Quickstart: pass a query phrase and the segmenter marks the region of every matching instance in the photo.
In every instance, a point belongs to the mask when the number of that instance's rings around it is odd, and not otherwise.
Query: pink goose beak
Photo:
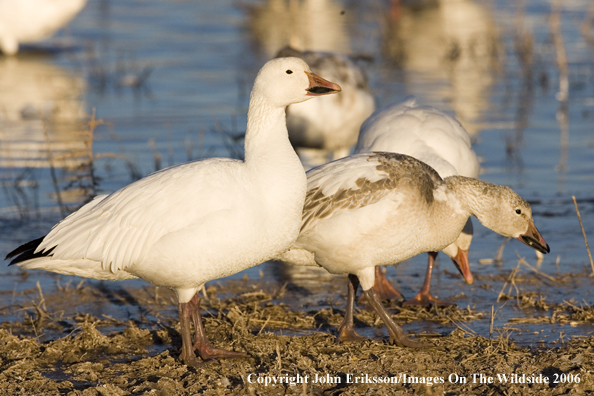
[[[308,77],[309,81],[309,86],[307,90],[307,96],[319,96],[329,94],[337,93],[341,91],[341,87],[337,84],[333,83],[322,78],[313,73],[305,71]]]

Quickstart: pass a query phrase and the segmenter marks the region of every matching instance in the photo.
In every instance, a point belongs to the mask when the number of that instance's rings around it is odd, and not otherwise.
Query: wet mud
[[[232,280],[208,285],[202,307],[207,334],[213,345],[247,353],[251,358],[209,362],[197,368],[187,366],[178,360],[181,344],[174,295],[171,291],[148,286],[141,288],[126,288],[121,284],[85,283],[62,285],[51,293],[36,289],[22,291],[14,298],[17,303],[3,309],[21,310],[21,320],[0,323],[0,395],[7,395],[247,395],[366,395],[387,394],[454,395],[471,394],[500,395],[538,393],[546,395],[585,394],[594,391],[594,337],[561,337],[551,346],[530,348],[516,344],[506,328],[494,328],[487,334],[477,334],[464,325],[475,320],[484,320],[490,313],[478,312],[471,307],[423,308],[403,308],[394,303],[386,304],[398,323],[433,321],[441,331],[415,333],[418,339],[433,346],[421,349],[403,348],[391,345],[381,319],[360,304],[355,316],[356,331],[368,329],[369,341],[344,344],[335,344],[336,329],[344,313],[340,295],[326,308],[297,308],[296,294],[308,295],[304,290],[291,290],[291,285],[259,280]],[[541,315],[525,315],[524,320],[541,323],[564,322],[579,326],[594,321],[594,309],[573,303],[549,304],[543,295],[527,293],[508,297]],[[101,304],[116,312],[128,312],[121,316],[102,313]]]

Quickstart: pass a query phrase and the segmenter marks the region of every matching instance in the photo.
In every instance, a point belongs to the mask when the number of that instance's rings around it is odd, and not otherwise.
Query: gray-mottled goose
[[[530,205],[510,188],[462,176],[452,176],[442,179],[435,170],[419,160],[403,154],[377,152],[350,156],[307,171],[308,185],[300,234],[293,247],[277,258],[297,265],[321,266],[333,274],[350,274],[347,307],[344,320],[339,329],[337,341],[354,341],[362,338],[353,329],[353,306],[356,291],[360,282],[367,300],[385,323],[393,341],[402,346],[425,346],[419,342],[409,339],[384,309],[373,288],[376,266],[398,263],[421,253],[441,250],[456,240],[471,215],[477,217],[482,224],[499,234],[515,238],[544,253],[548,253],[550,249],[534,225]]]
[[[394,152],[409,155],[424,162],[437,171],[442,178],[455,175],[477,178],[479,174],[479,161],[471,146],[470,136],[458,120],[433,107],[417,105],[415,97],[409,97],[402,103],[388,106],[376,112],[363,123],[354,153],[361,153],[377,151]],[[450,257],[463,276],[467,283],[471,284],[473,280],[469,265],[468,252],[471,243],[473,231],[472,223],[469,219],[462,232],[455,242],[444,248],[443,252]],[[404,302],[404,305],[451,305],[450,303],[433,297],[430,293],[431,275],[437,252],[429,252],[427,270],[422,289],[415,297]],[[393,294],[397,293],[387,281],[379,267],[376,271],[376,291],[383,291],[380,296],[386,298],[385,291]]]

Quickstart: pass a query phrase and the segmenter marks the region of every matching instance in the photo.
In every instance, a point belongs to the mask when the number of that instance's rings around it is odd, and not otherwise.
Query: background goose
[[[479,174],[479,161],[471,146],[470,136],[464,128],[456,119],[433,107],[417,105],[415,97],[409,97],[403,103],[389,106],[376,112],[363,123],[354,153],[380,151],[393,152],[410,155],[424,162],[437,171],[442,178],[454,175],[458,175],[476,178]],[[470,285],[473,281],[468,259],[468,252],[473,232],[472,223],[470,219],[455,242],[442,249],[452,260]],[[448,302],[436,299],[430,294],[431,272],[438,252],[429,252],[426,276],[421,291],[414,297],[403,304],[410,305],[451,305]],[[381,278],[377,283],[376,289],[384,299],[391,296],[385,292],[396,293],[387,282],[383,273],[378,268],[377,273]]]
[[[0,0],[0,48],[5,55],[15,55],[19,49],[19,44],[37,42],[50,36],[69,22],[84,8],[87,0]]]
[[[296,147],[320,149],[331,153],[331,158],[335,159],[347,156],[351,148],[356,142],[360,127],[364,120],[371,115],[375,108],[374,100],[369,90],[368,78],[365,71],[352,57],[335,53],[314,51],[299,51],[290,47],[286,47],[277,53],[277,57],[295,56],[306,61],[314,73],[321,75],[339,84],[343,90],[341,95],[326,97],[314,102],[308,102],[291,105],[287,109],[287,126],[291,143]]]
[[[247,355],[211,347],[206,338],[199,311],[200,298],[197,292],[205,282],[233,274],[262,262],[286,250],[298,235],[306,187],[305,175],[301,164],[288,139],[285,121],[285,106],[317,96],[340,91],[340,87],[311,73],[306,63],[296,58],[279,58],[265,64],[256,78],[250,99],[245,145],[245,161],[215,158],[178,165],[152,174],[110,195],[98,197],[53,227],[48,235],[23,245],[9,254],[7,258],[18,255],[11,263],[27,269],[39,268],[59,273],[108,280],[119,280],[139,277],[155,285],[173,288],[177,294],[183,344],[181,358],[185,363],[196,365],[195,348],[204,360],[227,357],[242,357]],[[194,321],[197,336],[192,347],[189,318]]]
[[[543,253],[548,253],[550,249],[534,225],[530,205],[510,188],[462,176],[452,176],[442,179],[437,172],[424,163],[406,155],[383,152],[358,154],[323,165],[307,172],[308,185],[300,234],[292,248],[278,258],[297,265],[321,266],[333,274],[350,274],[349,290],[345,318],[339,329],[337,341],[351,341],[363,338],[354,331],[352,316],[355,294],[360,282],[367,300],[385,323],[393,341],[402,346],[419,346],[423,345],[406,337],[401,329],[389,316],[381,304],[373,288],[376,266],[397,263],[424,252],[441,250],[455,241],[470,216],[476,216],[483,225],[500,234],[518,239]]]
[[[384,59],[406,75],[405,82],[408,92],[427,92],[434,102],[447,102],[454,112],[457,119],[461,121],[471,136],[477,135],[483,127],[480,121],[489,108],[489,99],[485,92],[489,92],[496,81],[494,70],[498,67],[501,60],[501,37],[493,13],[486,4],[470,0],[390,0],[391,6],[382,22],[382,54]]]

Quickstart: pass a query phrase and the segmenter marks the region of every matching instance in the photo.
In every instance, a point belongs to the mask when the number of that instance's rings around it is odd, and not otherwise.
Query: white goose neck
[[[261,205],[266,208],[265,212],[270,219],[286,219],[281,227],[269,228],[274,231],[272,237],[278,246],[279,252],[295,241],[298,235],[307,183],[304,169],[295,151],[289,141],[286,123],[285,108],[271,105],[266,99],[252,93],[248,113],[248,120],[245,141],[245,165],[251,177],[252,186],[262,192]]]
[[[289,141],[286,121],[285,108],[272,105],[264,98],[252,92],[249,108],[245,141],[245,161],[248,166],[253,166],[257,167],[264,166],[269,167],[271,162],[277,166],[289,163],[292,165],[299,163],[300,170],[304,172],[297,156]]]

